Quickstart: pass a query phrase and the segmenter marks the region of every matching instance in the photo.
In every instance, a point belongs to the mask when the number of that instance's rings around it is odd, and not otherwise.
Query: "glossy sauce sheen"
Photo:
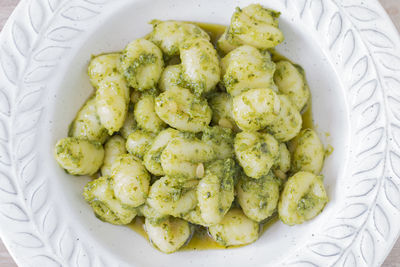
[[[194,234],[189,243],[179,250],[197,250],[220,249],[225,249],[229,248],[240,247],[240,246],[225,247],[219,244],[212,239],[208,233],[206,228],[204,227],[197,226]],[[193,22],[192,22],[200,27],[210,35],[211,41],[215,46],[218,39],[222,35],[226,28],[224,25]],[[137,216],[132,223],[127,226],[148,240],[148,237],[144,229],[144,217]],[[305,111],[302,115],[303,121],[302,128],[310,128],[314,129],[314,125],[312,115],[311,102],[309,102]],[[278,220],[277,213],[266,222],[262,225],[260,231],[260,235],[266,231],[270,226]],[[286,60],[291,61],[288,59],[274,50],[271,50],[272,57],[273,61]]]

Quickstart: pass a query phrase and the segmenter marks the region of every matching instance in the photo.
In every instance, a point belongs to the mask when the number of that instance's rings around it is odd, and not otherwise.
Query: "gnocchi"
[[[169,128],[168,129],[161,131],[154,140],[150,148],[145,154],[143,158],[143,162],[147,170],[154,175],[161,176],[165,174],[160,162],[161,154],[170,141],[175,137],[179,136],[179,131]]]
[[[199,182],[197,189],[198,206],[200,211],[201,217],[205,224],[209,224],[212,225],[220,222],[228,211],[234,199],[234,182],[233,178],[234,172],[234,162],[231,158],[226,160],[218,160],[210,164],[207,168],[204,177]]]
[[[272,89],[266,88],[261,88],[257,89],[250,89],[233,98],[233,115],[236,122],[240,129],[250,131],[254,131],[261,130],[275,122],[280,118],[281,110],[281,101],[279,97]]]
[[[260,222],[268,218],[273,215],[277,208],[278,202],[280,196],[279,191],[279,184],[271,174],[264,176],[259,179],[255,179],[244,176],[241,177],[236,187],[237,189],[237,196],[238,202],[244,213],[247,217],[257,222]]]
[[[316,174],[320,174],[323,164],[325,155],[325,151],[321,142],[318,136],[314,130],[308,128],[302,130],[298,135],[293,142],[294,144],[293,159],[292,168],[294,172],[301,171],[307,171]]]
[[[310,95],[309,89],[304,76],[304,72],[300,66],[294,65],[288,61],[283,60],[276,63],[276,70],[274,74],[274,81],[278,87],[279,91],[288,96],[289,98],[296,107],[298,111],[301,111],[305,106],[309,99]]]
[[[166,67],[165,68],[160,78],[159,84],[158,86],[161,91],[165,91],[172,87],[177,86],[182,83],[181,78],[182,68],[181,70],[181,65],[170,65]]]
[[[55,146],[55,158],[60,166],[66,170],[69,174],[76,175],[92,175],[98,171],[103,163],[104,157],[104,149],[101,143],[90,141],[86,139],[82,139],[75,137],[68,137],[58,141]]]
[[[99,87],[96,92],[96,96],[95,100],[97,113],[100,119],[101,124],[107,129],[110,135],[120,130],[123,125],[127,115],[128,110],[129,98],[129,89],[125,81],[121,75],[117,74],[113,74],[104,78],[104,79],[99,82]]]
[[[257,240],[259,232],[259,224],[256,222],[250,219],[239,209],[233,208],[226,214],[220,223],[213,225],[209,227],[209,232],[214,240],[224,246],[228,246],[243,245],[251,243]]]
[[[311,112],[310,92],[304,71],[300,66],[277,54],[273,48],[284,40],[278,21],[280,13],[257,4],[235,9],[229,27],[219,27],[218,32],[210,32],[210,25],[178,21],[152,21],[153,31],[148,35],[128,43],[122,51],[91,57],[87,72],[95,94],[85,102],[69,127],[68,136],[55,143],[54,155],[57,162],[68,173],[74,175],[91,175],[93,179],[84,187],[83,196],[97,217],[104,222],[120,225],[130,224],[136,217],[135,226],[144,220],[144,229],[152,245],[163,253],[173,253],[190,242],[192,235],[209,232],[209,241],[226,247],[250,244],[258,239],[262,225],[275,217],[289,225],[300,224],[317,216],[324,208],[328,201],[321,173],[325,157],[324,147],[316,131],[305,127],[302,117]]]
[[[230,95],[222,92],[217,92],[219,93],[214,94],[209,101],[209,104],[212,111],[212,121],[213,125],[218,125],[225,128],[229,128],[236,132],[240,130],[236,124],[235,120],[233,116],[232,108],[232,99]]]
[[[96,88],[98,88],[99,83],[107,76],[112,75],[110,74],[116,73],[116,70],[118,66],[120,57],[120,53],[111,53],[109,54],[105,54],[96,56],[92,58],[89,64],[88,69],[88,73],[89,79],[92,85]]]
[[[115,160],[115,159],[121,155],[126,154],[125,141],[125,139],[118,135],[115,135],[112,137],[105,143],[104,148],[104,157],[103,164],[101,168],[101,172],[102,176],[107,176],[107,177],[111,176],[111,167]]]
[[[71,124],[69,128],[68,136],[71,137],[85,138],[92,141],[96,141],[102,143],[104,143],[109,136],[107,130],[101,123],[96,110],[96,102],[94,97],[91,97],[84,105],[80,110]]]
[[[160,159],[162,168],[165,174],[176,179],[191,179],[200,178],[198,169],[201,165],[214,159],[215,159],[215,153],[212,146],[202,141],[195,138],[187,138],[179,136],[172,139],[167,145],[163,151]]]
[[[199,181],[192,180],[184,181],[172,178],[173,177],[164,176],[153,183],[150,189],[149,196],[148,195],[147,203],[159,213],[161,214],[170,215],[177,217],[179,217],[195,208],[197,204],[196,187]]]
[[[115,199],[114,192],[112,186],[113,180],[109,177],[105,177],[103,176],[92,181],[87,184],[84,189],[83,195],[85,199],[93,209],[97,218],[101,219],[103,221],[118,225],[128,224],[134,219],[137,214],[136,209],[126,208],[119,200]]]
[[[159,118],[155,111],[155,100],[154,96],[150,95],[142,95],[142,96],[135,105],[134,112],[135,120],[139,128],[146,131],[151,132],[156,134],[166,127],[165,123]]]
[[[266,51],[260,51],[255,47],[248,45],[243,45],[230,52],[221,61],[221,67],[223,76],[222,80],[227,92],[233,96],[237,96],[241,93],[250,89],[263,88],[268,88],[274,85],[273,78],[275,70],[275,63],[272,62],[270,54]]]
[[[174,87],[162,93],[156,98],[155,104],[155,110],[158,116],[167,124],[181,131],[195,132],[199,132],[205,129],[211,120],[212,112],[206,100],[197,97],[187,89],[178,87]]]
[[[136,130],[129,135],[127,140],[126,143],[126,150],[133,155],[141,159],[143,158],[145,154],[149,149],[155,137],[155,135],[151,133],[144,131],[140,130]]]
[[[247,176],[257,179],[268,174],[271,168],[276,161],[279,155],[279,144],[277,140],[271,135],[266,133],[250,132],[241,132],[236,135],[234,142],[234,146],[236,157]]]
[[[285,223],[289,225],[300,224],[315,217],[320,213],[327,203],[328,199],[322,180],[322,177],[308,172],[303,172],[301,171],[290,177],[284,187],[278,207],[279,215],[280,219]]]
[[[170,217],[158,223],[152,222],[146,218],[145,223],[145,228],[150,240],[154,246],[164,253],[170,253],[174,252],[184,245],[190,237],[192,233],[192,229],[187,221],[178,218]]]
[[[280,13],[270,9],[265,8],[259,4],[252,4],[242,9],[238,7],[232,16],[230,26],[225,37],[223,35],[227,42],[233,45],[238,44],[244,45],[244,44],[253,46],[260,49],[266,49],[274,47],[284,41],[284,37],[282,31],[279,29],[278,20]]]
[[[151,89],[156,87],[157,84],[163,70],[164,64],[161,50],[151,42],[145,39],[137,39],[126,46],[120,57],[119,68],[120,73],[122,73],[130,86],[140,91]]]
[[[130,207],[137,207],[143,204],[146,200],[149,191],[150,183],[150,175],[142,164],[140,160],[129,154],[123,154],[115,159],[113,164],[111,168],[112,172],[113,184],[114,192],[117,199],[123,204]]]
[[[288,96],[284,95],[280,95],[278,100],[280,108],[280,111],[274,121],[265,128],[270,133],[278,140],[282,142],[288,141],[292,139],[300,132],[302,125],[302,118],[300,114],[290,100]]]

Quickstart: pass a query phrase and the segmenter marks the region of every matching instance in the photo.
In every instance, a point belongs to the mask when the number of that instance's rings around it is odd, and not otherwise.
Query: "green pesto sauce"
[[[179,250],[199,250],[222,249],[241,247],[242,246],[235,246],[225,247],[213,240],[205,227],[196,226],[195,231],[189,243]],[[216,46],[217,41],[226,29],[225,25],[194,22],[189,22],[197,25],[209,34],[212,44]],[[302,129],[308,128],[315,129],[314,120],[313,122],[311,100],[302,115],[303,122]],[[132,223],[127,226],[148,240],[148,236],[144,229],[144,217],[137,216]],[[260,236],[271,227],[278,219],[277,213],[276,213],[260,226]],[[274,62],[282,60],[286,60],[292,63],[289,59],[279,53],[274,49],[270,49],[269,51]],[[328,146],[326,154],[329,155],[333,150],[332,146]],[[159,157],[155,157],[155,161],[159,162]],[[233,84],[237,81],[228,81]],[[179,59],[174,59],[178,62],[179,62]]]
[[[242,246],[234,246],[226,247],[216,242],[212,238],[208,233],[207,228],[200,226],[196,226],[195,231],[189,243],[181,248],[180,250],[200,250],[221,249],[225,249],[241,247]],[[132,223],[127,226],[134,231],[139,234],[147,240],[149,240],[148,236],[144,229],[144,217],[137,216]],[[260,226],[260,235],[267,231],[271,225],[278,221],[278,217],[276,213]]]

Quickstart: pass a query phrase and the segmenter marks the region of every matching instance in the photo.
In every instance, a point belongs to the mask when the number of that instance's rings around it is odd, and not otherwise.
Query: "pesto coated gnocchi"
[[[69,174],[93,177],[82,190],[84,198],[98,219],[112,224],[125,225],[144,219],[144,228],[152,245],[163,253],[173,253],[189,242],[193,236],[207,228],[210,238],[203,242],[216,242],[225,247],[249,244],[257,240],[266,221],[276,218],[289,225],[300,224],[313,218],[322,212],[328,200],[321,173],[325,158],[324,146],[315,130],[304,127],[302,115],[311,105],[310,92],[304,70],[298,65],[282,57],[271,56],[272,49],[283,41],[284,37],[278,22],[280,13],[257,4],[253,4],[243,8],[237,8],[231,18],[229,28],[221,26],[219,39],[213,34],[209,35],[210,29],[208,25],[177,21],[151,21],[153,28],[148,35],[128,43],[123,51],[93,56],[88,64],[88,76],[95,92],[84,104],[69,127],[68,136],[56,142],[54,153],[56,161]]]

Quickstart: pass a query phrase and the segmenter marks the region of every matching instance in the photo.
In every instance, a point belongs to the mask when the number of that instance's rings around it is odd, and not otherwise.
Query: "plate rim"
[[[15,47],[10,47],[11,43],[11,37],[18,39],[22,33],[23,36],[25,24],[30,23],[29,27],[32,27],[33,32],[37,30],[35,24],[37,22],[22,20],[18,17],[18,14],[32,12],[32,7],[39,2],[39,6],[45,4],[45,1],[37,0],[23,0],[16,7],[7,21],[0,35],[0,57],[3,56],[3,61],[0,62],[0,72],[6,76],[7,81],[0,81],[0,92],[7,98],[5,98],[9,106],[9,112],[5,111],[0,108],[0,123],[3,122],[3,126],[5,129],[6,135],[5,137],[0,135],[0,143],[6,151],[0,151],[0,153],[7,153],[13,143],[12,141],[9,146],[8,141],[12,138],[10,134],[7,137],[7,133],[12,133],[15,129],[11,129],[11,122],[4,122],[6,118],[15,117],[12,113],[12,109],[15,103],[11,103],[5,92],[11,88],[19,89],[18,87],[9,75],[16,75],[5,72],[5,67],[1,68],[5,63],[4,58],[10,55],[6,55],[5,48],[13,51],[11,57],[6,60],[13,60],[13,54],[14,53],[19,53],[23,56],[30,52],[28,48],[21,46],[15,45],[15,40],[13,46]],[[346,6],[354,6],[358,5],[362,7],[374,11],[379,17],[379,22],[381,25],[377,24],[375,30],[382,34],[384,34],[393,44],[395,51],[399,51],[400,47],[400,39],[397,31],[390,18],[381,5],[377,0],[368,1],[354,0],[346,1]],[[18,195],[18,186],[12,181],[17,178],[6,174],[11,172],[7,172],[4,170],[11,170],[11,166],[15,163],[11,162],[8,164],[4,164],[4,161],[0,161],[0,174],[2,174],[6,180],[8,184],[4,187],[0,188],[0,205],[4,208],[8,208],[9,214],[5,214],[25,221],[24,214],[20,214],[21,210],[15,206],[5,206],[5,205],[14,204],[5,199],[11,196],[15,198],[16,203],[21,196]],[[306,10],[304,14],[305,19],[309,19],[315,26],[317,34],[324,34],[327,32],[321,32],[319,28],[320,26],[321,17],[325,16],[323,13],[319,15],[320,10],[315,8],[313,10],[311,3],[321,3],[322,6],[327,7],[333,4],[342,5],[343,0],[319,0],[315,1],[303,0],[304,4],[303,9],[301,12],[303,12],[305,7],[310,7],[310,11]],[[4,219],[5,213],[1,212],[0,216],[3,216],[0,220],[0,234],[6,247],[19,266],[23,266],[28,265],[27,262],[19,257],[15,248],[12,244],[14,242],[9,232],[5,229],[11,225],[4,222],[8,219]],[[398,227],[394,236],[389,236],[387,240],[390,240],[386,246],[387,250],[378,258],[380,259],[373,258],[373,265],[379,266],[384,261],[394,245],[400,234],[400,227]],[[287,262],[287,265],[303,263],[309,263],[315,265],[318,261],[314,261],[314,257],[318,257],[314,254],[321,254],[321,250],[313,246],[305,248],[309,250],[306,253],[307,257],[305,258]],[[90,11],[90,7],[92,7],[97,11],[99,6],[107,4],[108,0],[87,0],[83,6]],[[400,150],[396,145],[395,141],[387,143],[387,150],[384,152],[386,156],[385,160],[388,161],[392,152],[397,156]],[[68,7],[68,0],[50,1],[48,3],[54,3],[55,10],[61,6],[66,9],[71,7],[73,3],[72,0]],[[389,48],[380,46],[380,53],[386,53],[393,54],[392,50],[389,51]],[[386,117],[387,124],[391,124],[396,125],[394,119]],[[385,215],[387,220],[389,220],[389,226],[390,224],[390,218],[397,218],[393,214]],[[94,17],[100,14],[98,14],[89,12],[85,15]],[[31,252],[29,254],[34,250],[38,251],[42,248],[25,248]],[[361,22],[363,20],[354,19],[358,21],[352,23],[367,23],[368,21]],[[372,238],[372,246],[376,248],[374,236]],[[334,43],[333,43],[329,45],[330,52],[335,45]],[[392,175],[396,175],[396,173],[393,169],[389,171]],[[290,0],[280,0],[287,5]],[[400,79],[400,74],[395,75],[392,76]],[[21,238],[24,240],[30,240],[27,236]],[[74,17],[73,11],[67,16]],[[350,18],[345,18],[341,18],[342,22]],[[389,179],[386,177],[381,177],[382,180]],[[0,154],[0,160],[2,155],[4,160],[4,154]],[[397,215],[400,215],[398,208],[397,209]],[[360,257],[363,258],[363,255],[356,254]],[[51,4],[49,4],[50,10],[52,9]],[[39,253],[32,253],[37,256]],[[364,5],[359,5],[360,1]],[[22,59],[14,59],[14,60],[18,61]],[[364,43],[362,44],[368,46],[368,44]],[[386,116],[390,116],[390,114],[385,114]],[[10,158],[14,158],[12,154]],[[369,238],[367,234],[365,238]],[[342,33],[339,33],[339,38]],[[390,181],[396,186],[393,181]],[[386,137],[389,139],[390,135]],[[10,156],[11,152],[7,154]],[[376,209],[376,203],[375,205],[374,209]],[[340,12],[338,16],[341,16]],[[392,138],[396,138],[393,135]],[[14,190],[16,192],[10,192]],[[33,240],[29,241],[33,243]],[[7,103],[5,102],[0,102],[1,103]],[[311,6],[306,6],[308,4]],[[368,73],[364,75],[369,75]],[[357,83],[361,81],[357,81]],[[370,232],[369,236],[371,236]]]

